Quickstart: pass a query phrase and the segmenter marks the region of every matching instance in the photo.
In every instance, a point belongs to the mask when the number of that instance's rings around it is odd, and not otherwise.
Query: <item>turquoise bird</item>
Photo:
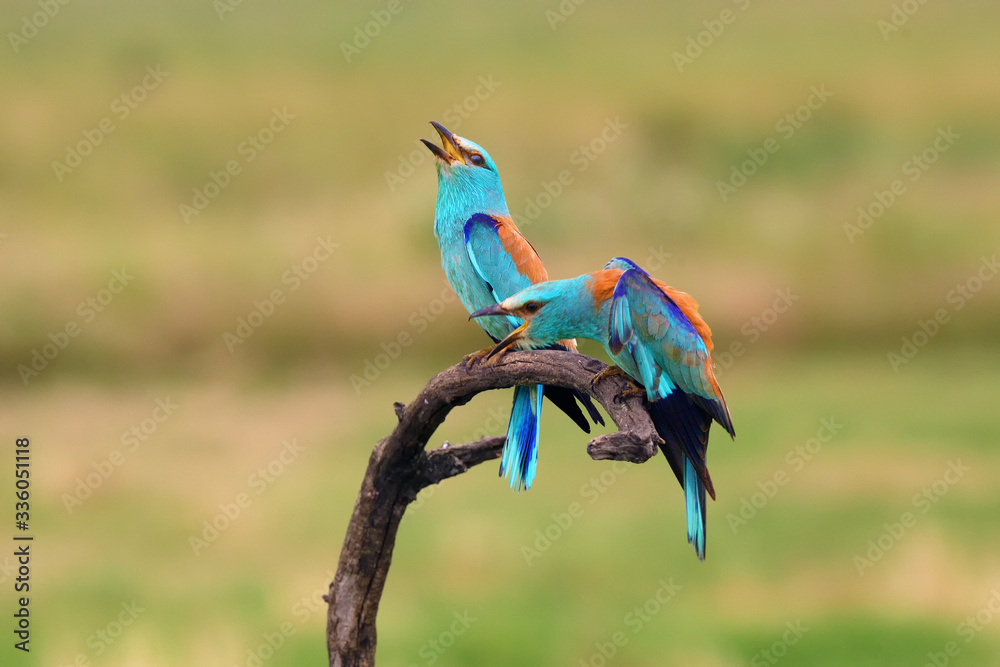
[[[535,284],[500,302],[473,313],[472,317],[496,316],[521,318],[524,322],[497,344],[491,354],[498,355],[511,348],[538,349],[564,338],[589,338],[602,344],[616,364],[598,375],[622,371],[644,387],[650,416],[663,442],[660,448],[685,492],[688,540],[701,560],[705,560],[706,528],[706,492],[716,498],[706,461],[709,430],[714,419],[734,438],[735,433],[724,396],[714,376],[711,357],[712,344],[711,331],[698,312],[698,305],[692,297],[656,280],[630,260],[616,257],[603,270],[570,279]]]
[[[443,148],[427,140],[422,140],[436,157],[438,185],[434,230],[441,252],[443,267],[450,284],[470,313],[504,300],[534,283],[549,280],[536,251],[520,233],[510,216],[496,165],[486,151],[473,142],[455,135],[439,124],[431,122],[441,138]],[[595,422],[605,424],[588,395],[560,387],[534,385],[516,387],[500,469],[501,475],[509,475],[511,489],[531,488],[536,472],[542,397],[547,397],[587,433],[591,427],[576,401],[581,402]],[[496,344],[522,324],[517,316],[479,321],[482,327]],[[544,347],[575,350],[575,340],[552,339]],[[486,357],[492,348],[468,356],[470,362]]]

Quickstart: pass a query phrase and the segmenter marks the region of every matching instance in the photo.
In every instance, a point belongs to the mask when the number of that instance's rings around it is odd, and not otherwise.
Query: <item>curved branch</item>
[[[594,386],[591,379],[606,365],[585,355],[561,351],[524,351],[507,353],[495,365],[458,363],[435,376],[409,405],[394,404],[398,425],[374,447],[347,531],[334,580],[330,585],[327,636],[330,666],[374,666],[376,639],[376,614],[388,572],[398,527],[406,508],[422,488],[467,471],[471,467],[499,457],[504,441],[504,436],[489,437],[470,443],[425,451],[425,445],[453,408],[464,404],[483,391],[532,384],[554,385],[575,389],[595,397],[618,426],[620,432],[595,436],[586,449],[594,460],[621,460],[640,463],[652,458],[661,442],[646,411],[644,400],[629,379],[620,373],[605,377]]]

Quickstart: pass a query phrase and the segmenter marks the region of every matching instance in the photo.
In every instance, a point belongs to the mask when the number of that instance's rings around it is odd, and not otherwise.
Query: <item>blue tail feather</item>
[[[541,407],[543,388],[538,385],[516,387],[506,440],[502,454],[500,472],[502,476],[509,476],[511,489],[517,491],[530,489],[536,473]]]
[[[693,545],[700,560],[705,560],[706,540],[706,494],[704,485],[690,461],[685,461],[684,481],[687,517],[688,541]]]

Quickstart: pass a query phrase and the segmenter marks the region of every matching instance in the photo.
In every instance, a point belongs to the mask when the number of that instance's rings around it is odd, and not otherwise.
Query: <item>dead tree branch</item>
[[[426,444],[453,408],[464,404],[483,391],[532,384],[555,385],[575,389],[593,396],[611,417],[620,431],[595,437],[588,445],[587,452],[594,460],[620,460],[641,463],[655,455],[660,440],[644,407],[644,399],[629,390],[635,387],[623,374],[610,375],[592,387],[592,377],[605,366],[599,361],[576,353],[555,351],[509,352],[494,366],[480,363],[468,368],[463,362],[436,375],[409,405],[394,404],[398,423],[392,433],[375,446],[349,523],[334,581],[330,585],[327,636],[330,667],[373,667],[376,644],[376,615],[390,565],[398,527],[406,508],[424,487],[463,473],[475,465],[500,457],[504,436],[489,437],[470,443],[425,451]]]

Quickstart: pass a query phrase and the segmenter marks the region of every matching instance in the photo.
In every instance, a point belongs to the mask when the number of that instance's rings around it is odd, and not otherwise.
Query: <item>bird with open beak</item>
[[[442,146],[422,140],[436,158],[438,185],[434,230],[441,252],[442,265],[451,286],[470,313],[498,303],[534,283],[547,280],[548,276],[535,250],[522,235],[511,218],[496,165],[487,152],[476,143],[455,135],[438,123],[431,122],[441,138]],[[530,488],[536,472],[542,397],[548,398],[588,434],[591,426],[576,402],[581,402],[593,420],[603,425],[603,419],[588,395],[560,387],[534,385],[516,387],[501,464],[501,474],[509,476],[511,489]],[[521,324],[521,319],[513,317],[489,319],[478,322],[494,342],[500,341]],[[575,350],[575,342],[553,340],[550,347]],[[487,355],[489,348],[467,358],[468,364]]]

